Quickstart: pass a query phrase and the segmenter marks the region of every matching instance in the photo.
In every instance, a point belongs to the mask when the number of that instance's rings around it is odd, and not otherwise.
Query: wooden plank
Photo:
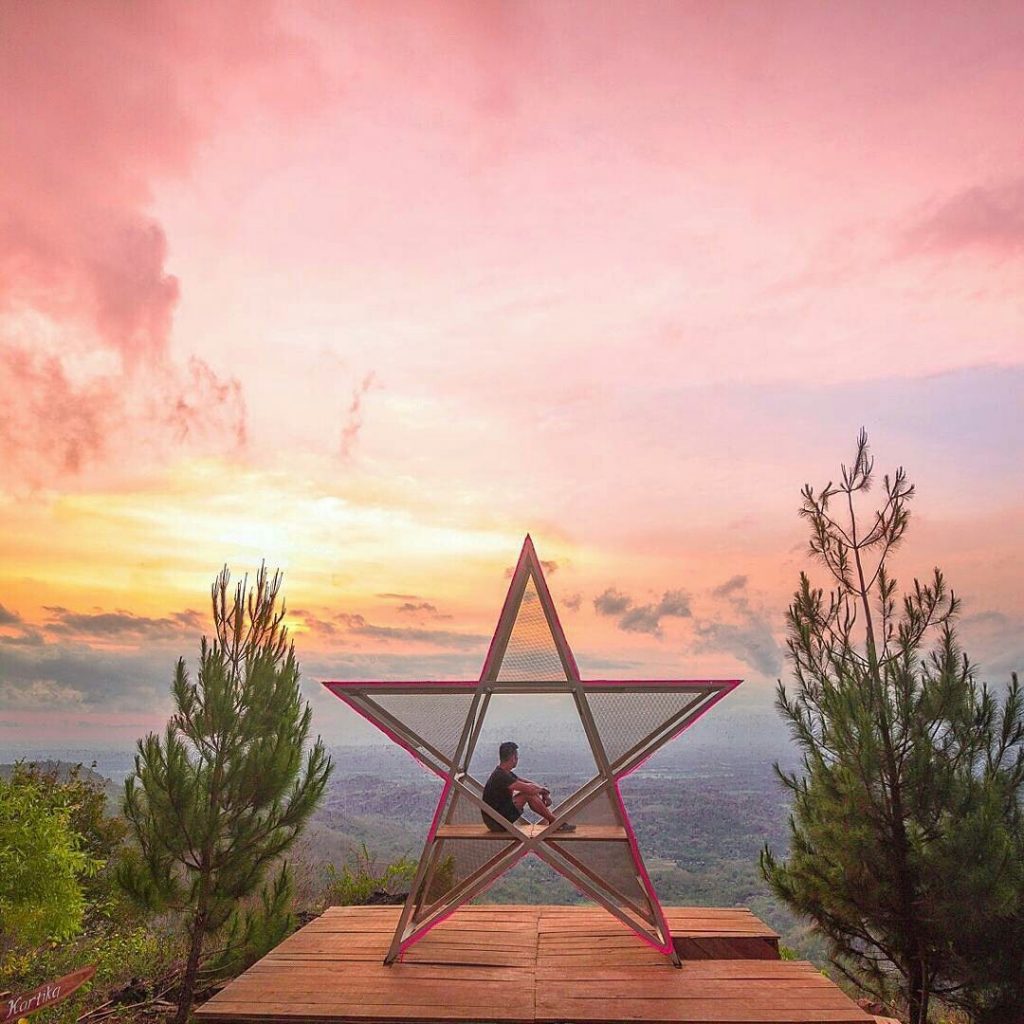
[[[482,824],[442,824],[437,831],[437,839],[449,839],[514,842],[519,841],[518,837],[506,831],[494,831]],[[578,825],[575,831],[555,832],[550,833],[546,840],[553,840],[559,843],[577,841],[629,841],[624,827],[611,825]],[[545,827],[538,824],[517,827],[524,837],[534,838],[540,835]]]
[[[675,950],[684,961],[735,959],[761,959],[778,960],[779,956],[778,940],[772,937],[756,936],[717,936],[696,938],[685,936],[674,936],[673,940]]]
[[[630,1021],[639,1024],[661,1024],[668,1021],[677,1024],[872,1024],[871,1018],[851,1014],[844,1009],[824,1008],[798,1009],[752,1006],[748,1003],[724,1005],[711,1000],[699,1004],[685,1005],[677,1003],[652,1003],[604,1004],[591,1012],[574,1003],[537,1006],[536,1022],[576,1022],[580,1024],[599,1024],[606,1021]]]
[[[685,965],[681,970],[673,970],[670,977],[677,979],[683,977],[705,982],[717,979],[740,978],[751,980],[770,980],[776,978],[792,978],[811,977],[827,985],[833,984],[811,964],[804,961],[742,961],[728,960],[724,961],[699,961]],[[552,967],[538,966],[536,974],[539,979],[556,980],[560,979],[568,983],[584,984],[593,979],[593,975],[588,973],[585,967]],[[602,974],[602,978],[627,979],[633,975],[631,967],[620,970],[612,969]],[[676,984],[669,979],[663,984]]]
[[[722,996],[717,993],[694,993],[673,998],[649,998],[633,995],[608,995],[595,999],[567,997],[558,993],[537,993],[537,1019],[549,1016],[557,1019],[614,1020],[621,1016],[667,1020],[689,1019],[715,1016],[725,1019],[740,1019],[751,1010],[768,1011],[785,1011],[804,1020],[815,1020],[819,1014],[830,1011],[849,1020],[874,1024],[857,1006],[847,999],[831,998],[797,991],[777,992],[767,989],[750,991],[732,996]],[[461,1002],[456,998],[448,1005],[474,1005],[469,1001]],[[417,994],[415,998],[426,1004],[425,998]]]
[[[531,954],[492,954],[485,950],[479,951],[453,949],[433,957],[429,956],[413,958],[409,955],[395,963],[403,963],[422,969],[435,967],[468,969],[473,967],[486,968],[533,969],[537,962]],[[319,965],[332,965],[335,970],[346,975],[362,973],[369,969],[381,966],[382,956],[367,957],[361,960],[353,959],[340,959],[329,954],[312,954],[307,958],[276,961],[274,965],[288,971],[301,971],[304,964]]]
[[[272,987],[250,980],[237,986],[232,994],[233,999],[260,1002],[266,997],[283,1000],[300,999],[309,1004],[332,1005],[338,1002],[357,1002],[367,1008],[381,1006],[418,1003],[426,1010],[431,1007],[445,1008],[464,1007],[472,1009],[494,1005],[504,1005],[508,1000],[510,986],[508,982],[495,983],[465,982],[460,983],[441,981],[401,985],[391,981],[382,986],[381,979],[368,979],[362,982],[346,980],[344,984],[304,986],[301,978],[291,980],[281,976]],[[373,1016],[373,1012],[365,1012],[366,1016]]]
[[[450,964],[419,964],[411,965],[397,962],[387,968],[380,964],[363,970],[346,970],[345,978],[362,977],[382,978],[387,977],[400,979],[411,978],[417,981],[451,981],[455,983],[486,981],[504,982],[519,981],[528,976],[533,977],[533,971],[522,968],[499,966],[481,966],[469,967],[454,973]],[[309,962],[301,977],[316,977],[321,975],[338,977],[339,973],[330,961]],[[295,973],[290,965],[265,965],[265,961],[261,961],[246,972],[246,976],[272,976],[280,972]],[[381,971],[390,972],[382,976]]]
[[[222,1001],[214,1007],[208,1002],[196,1012],[200,1020],[231,1024],[242,1021],[257,1021],[261,1024],[293,1024],[297,1021],[330,1024],[353,1024],[370,1020],[383,1020],[397,1024],[418,1024],[428,1019],[446,1021],[463,1020],[485,1022],[515,1022],[519,1024],[530,1024],[534,1019],[532,1000],[527,1007],[516,1007],[513,1000],[507,999],[483,1012],[478,1008],[471,1008],[468,1012],[459,1007],[443,1008],[441,1014],[430,1017],[418,1003],[377,1007],[369,1017],[362,1003],[340,1001],[328,1006],[315,1003],[261,999],[258,1003],[242,1001]]]
[[[425,1020],[492,1022],[515,1024],[531,1024],[535,1019],[532,1004],[525,1011],[506,1005],[489,1008],[484,1012],[480,1007],[466,1011],[456,1006],[438,1017],[430,1018],[424,1015],[423,1008],[416,1004],[380,1008],[371,1019],[358,1002],[337,1002],[325,1017],[323,1007],[296,1002],[261,1000],[258,1005],[247,1002],[224,1002],[208,1013],[199,1014],[200,1020],[217,1022],[221,1024],[256,1021],[260,1024],[293,1024],[297,1021],[331,1024],[364,1024],[369,1019],[387,1021],[391,1024],[421,1024]]]
[[[723,912],[681,915],[666,912],[666,920],[673,933],[694,935],[707,934],[746,934],[777,938],[777,933],[751,914]],[[621,924],[603,912],[576,917],[564,914],[545,914],[540,919],[539,930],[542,935],[564,933],[578,934],[584,926],[589,934],[619,932],[630,934]]]
[[[437,934],[431,933],[422,940],[420,944],[429,942],[433,943],[471,945],[484,945],[494,948],[510,948],[533,947],[537,941],[535,933],[501,929],[497,928],[490,931],[466,933],[445,932]],[[354,937],[325,935],[321,933],[307,935],[296,941],[278,948],[284,952],[328,947],[342,951],[386,948],[387,944],[384,940],[373,941],[365,936]],[[629,935],[622,937],[628,940]]]
[[[778,936],[744,907],[705,911],[700,908],[686,908],[666,915],[674,940],[676,950],[683,960],[712,959],[778,959]],[[580,915],[560,913],[553,908],[540,921],[538,955],[542,961],[549,957],[580,956]],[[636,944],[632,934],[613,919],[587,912],[587,926],[593,917],[595,924],[588,929],[590,937],[585,945],[590,949],[605,949],[613,941],[626,950]]]
[[[520,956],[508,954],[492,955],[485,951],[477,952],[456,950],[449,954],[432,958],[428,956],[413,958],[406,956],[406,962],[412,963],[441,964],[446,963],[453,966],[466,965],[483,965],[533,967],[536,959],[527,953]]]
[[[628,999],[672,1000],[708,998],[708,986],[685,978],[675,985],[652,985],[650,978],[633,978],[628,981],[607,982],[596,977],[585,986],[575,986],[570,990],[564,985],[539,986],[538,996],[552,999],[565,998],[581,1000]],[[742,999],[761,1004],[776,1000],[797,1005],[849,1005],[848,997],[836,987],[829,984],[819,985],[807,980],[795,982],[772,979],[753,982],[745,979],[717,980],[714,986],[714,998],[719,1000]]]
[[[500,934],[522,939],[525,935],[536,938],[536,928],[510,926],[506,927],[497,921],[490,923],[481,923],[471,928],[449,929],[442,924],[429,931],[422,941],[434,936],[443,936],[449,939],[463,938],[475,939]],[[373,942],[377,944],[386,940],[388,932],[352,932],[342,929],[337,931],[320,931],[307,933],[308,935],[338,942],[359,943]]]

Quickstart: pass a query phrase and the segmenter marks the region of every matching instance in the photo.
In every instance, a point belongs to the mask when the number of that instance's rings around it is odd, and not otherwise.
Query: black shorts
[[[481,816],[488,829],[495,832],[500,832],[505,831],[504,826],[481,809]],[[522,818],[522,814],[513,804],[510,814],[503,808],[495,808],[496,811],[506,817],[514,823]]]

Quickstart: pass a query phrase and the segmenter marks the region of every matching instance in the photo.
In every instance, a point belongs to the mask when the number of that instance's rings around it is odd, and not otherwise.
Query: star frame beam
[[[385,964],[392,962],[440,921],[480,894],[523,857],[533,853],[679,966],[669,929],[645,866],[619,789],[619,782],[740,684],[738,680],[582,680],[559,621],[531,538],[526,537],[479,680],[475,682],[421,681],[397,682],[325,682],[326,687],[443,780],[442,791]],[[522,827],[511,822],[483,801],[483,785],[468,773],[492,696],[499,694],[569,694],[572,698],[594,759],[595,776],[554,808],[552,823]],[[576,824],[575,832],[558,831],[563,823]],[[484,824],[485,816],[501,827],[494,832]]]

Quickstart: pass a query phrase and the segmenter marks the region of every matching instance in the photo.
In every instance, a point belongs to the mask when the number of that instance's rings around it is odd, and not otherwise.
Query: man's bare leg
[[[515,794],[513,798],[516,807],[521,813],[526,805],[527,806],[541,816],[544,821],[548,823],[554,821],[554,816],[550,811],[545,803],[541,794],[528,794],[520,792]]]

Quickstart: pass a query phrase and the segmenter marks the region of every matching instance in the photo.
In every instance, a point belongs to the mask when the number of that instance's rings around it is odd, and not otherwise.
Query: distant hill
[[[116,806],[121,797],[121,789],[109,779],[91,768],[77,762],[47,759],[0,764],[0,779],[6,780],[10,778],[17,764],[36,766],[41,772],[55,774],[58,779],[62,781],[67,779],[75,767],[80,768],[79,777],[83,780],[99,786],[104,792],[111,807]]]

